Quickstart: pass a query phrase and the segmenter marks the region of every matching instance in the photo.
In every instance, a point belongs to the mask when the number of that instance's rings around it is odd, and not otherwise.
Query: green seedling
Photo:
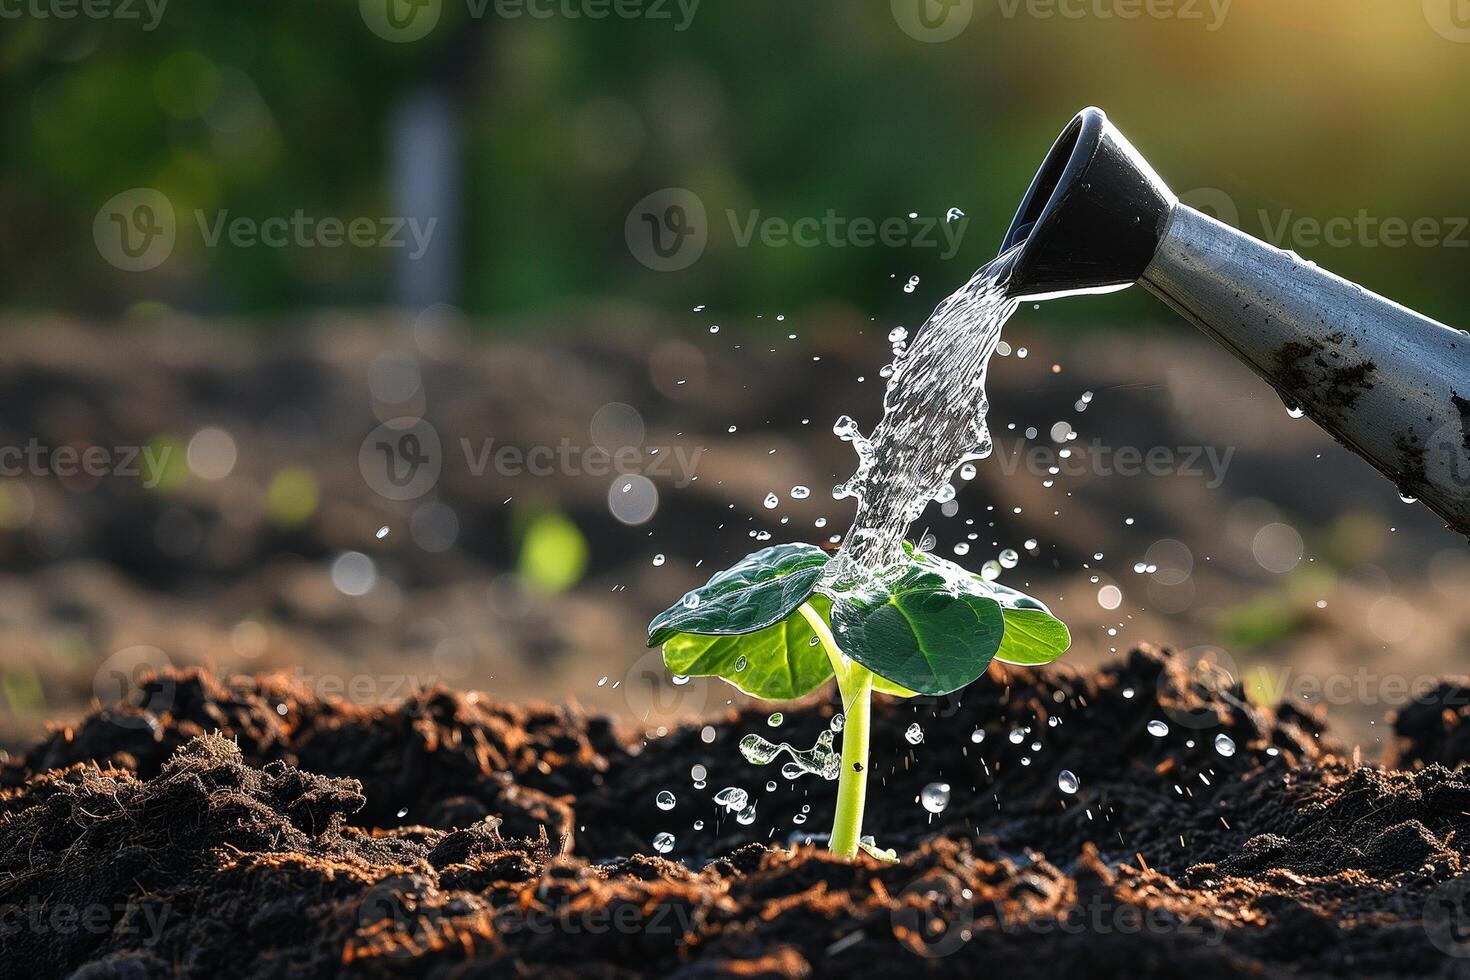
[[[902,567],[883,576],[881,586],[850,587],[822,579],[830,555],[809,544],[782,544],[753,553],[693,591],[649,623],[648,646],[662,644],[665,664],[676,675],[719,677],[753,698],[784,702],[804,696],[835,677],[844,712],[837,806],[830,842],[832,852],[850,859],[860,848],[877,853],[860,835],[865,799],[872,693],[903,698],[952,693],[980,677],[993,659],[1026,666],[1050,663],[1070,647],[1069,631],[1040,601],[971,573],[955,563],[905,547],[907,559]]]

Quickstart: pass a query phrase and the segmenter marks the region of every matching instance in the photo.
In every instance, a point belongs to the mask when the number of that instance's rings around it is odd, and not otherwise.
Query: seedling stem
[[[836,809],[829,845],[833,854],[850,859],[857,853],[865,804],[873,673],[847,657],[837,645],[825,620],[809,603],[802,603],[800,611],[819,639],[833,667],[842,701],[845,723],[842,732],[842,753]]]

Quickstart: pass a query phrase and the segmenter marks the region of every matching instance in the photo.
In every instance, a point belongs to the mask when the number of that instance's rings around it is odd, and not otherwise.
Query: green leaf
[[[1005,629],[1000,648],[994,658],[1012,665],[1035,666],[1050,663],[1066,652],[1071,642],[1068,627],[1045,611],[1026,608],[1006,608],[1004,612]]]
[[[718,676],[752,697],[774,701],[792,700],[809,693],[834,675],[831,663],[810,625],[800,611],[795,611],[777,624],[755,632],[738,635],[701,635],[680,633],[668,638],[663,647],[665,665],[674,673],[691,676]],[[830,616],[831,601],[820,595],[812,595],[808,601],[825,619]]]
[[[979,581],[969,576],[946,576],[919,564],[905,572],[890,588],[887,597],[870,599],[842,593],[834,597],[833,622],[836,642],[848,656],[890,682],[921,694],[944,695],[965,686],[982,675],[1001,643],[1005,624],[1001,607]]]
[[[975,587],[990,594],[1003,608],[1005,628],[1001,644],[994,658],[1014,665],[1035,666],[1052,662],[1065,653],[1072,639],[1066,626],[1052,615],[1045,603],[997,581],[987,581],[956,564],[940,557],[910,550],[910,554],[918,564],[938,571],[952,579],[958,576],[968,577],[976,583]]]
[[[810,597],[829,556],[816,546],[794,543],[775,546],[751,554],[730,568],[713,576],[706,585],[689,593],[678,603],[656,616],[649,626],[648,646],[656,646],[677,633],[709,635],[735,635],[756,632],[781,622]]]

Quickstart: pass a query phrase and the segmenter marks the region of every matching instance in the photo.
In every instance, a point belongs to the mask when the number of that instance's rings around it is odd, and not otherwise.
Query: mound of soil
[[[432,688],[390,708],[319,700],[287,678],[243,678],[225,685],[199,672],[166,672],[143,687],[134,702],[102,710],[50,736],[0,771],[0,961],[29,975],[84,978],[407,976],[887,976],[900,972],[1017,977],[1466,976],[1470,961],[1464,881],[1470,794],[1457,713],[1448,706],[1403,715],[1396,771],[1347,759],[1325,738],[1320,716],[1250,706],[1238,687],[1213,688],[1171,652],[1140,649],[1101,671],[997,669],[961,697],[877,705],[867,830],[902,856],[898,864],[836,861],[807,838],[829,825],[835,787],[809,776],[792,782],[743,762],[735,745],[749,731],[807,746],[831,723],[832,705],[813,698],[772,728],[764,712],[732,712],[719,723],[647,738],[570,707],[499,705],[481,696]],[[711,800],[725,786],[747,789],[756,819],[743,824]],[[949,783],[949,805],[932,815],[918,801],[929,783]],[[661,831],[677,838],[665,855],[650,845]],[[1058,786],[1063,769],[1081,781],[1075,793]],[[661,789],[675,794],[672,810],[654,804]]]

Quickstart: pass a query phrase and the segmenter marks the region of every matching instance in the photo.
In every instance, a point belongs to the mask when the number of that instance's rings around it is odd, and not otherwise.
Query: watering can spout
[[[1420,499],[1459,533],[1470,535],[1470,334],[1445,326],[1326,271],[1290,252],[1275,248],[1182,203],[1099,109],[1087,108],[1071,121],[1043,162],[1002,244],[1010,268],[1009,291],[1017,300],[1123,288],[1137,282],[1232,353],[1277,390],[1288,407],[1299,409],[1395,483],[1403,496]]]

